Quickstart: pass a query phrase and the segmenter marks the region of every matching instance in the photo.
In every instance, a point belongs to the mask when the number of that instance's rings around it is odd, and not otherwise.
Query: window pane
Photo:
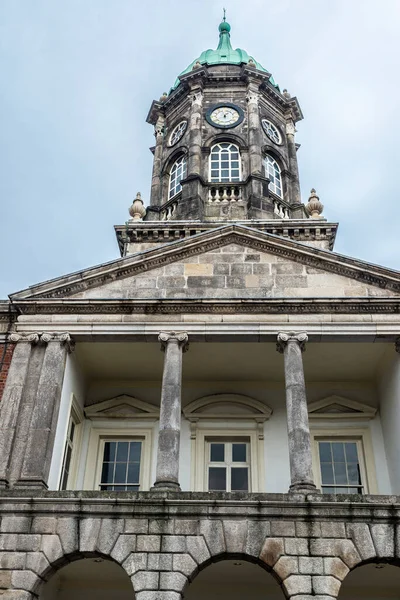
[[[222,443],[211,443],[210,446],[210,461],[213,462],[224,462],[225,458],[225,445]]]
[[[344,444],[345,448],[346,458],[348,462],[358,462],[358,459],[357,446],[356,442],[347,442]]]
[[[347,476],[346,466],[344,462],[336,462],[335,464],[334,462],[335,478],[335,483],[340,484],[346,484],[348,483]]]
[[[361,484],[361,480],[359,467],[358,463],[350,463],[347,465],[348,475],[348,482],[352,484]]]
[[[114,461],[115,459],[116,442],[105,442],[104,446],[104,450],[103,461],[107,462],[110,461]]]
[[[139,491],[139,486],[137,485],[127,485],[126,488],[127,491]]]
[[[103,483],[109,483],[113,481],[113,477],[114,463],[105,463],[107,462],[103,463],[101,479],[102,484]]]
[[[115,472],[114,483],[125,483],[126,479],[126,472],[127,464],[125,463],[116,463],[115,468]]]
[[[344,444],[341,442],[333,442],[332,445],[333,458],[334,462],[343,462],[345,461],[344,450]]]
[[[234,467],[231,471],[231,491],[248,491],[248,467]]]
[[[75,424],[72,420],[71,425],[70,433],[69,437],[72,444],[74,436],[75,430]]]
[[[333,487],[323,487],[322,489],[322,493],[327,494],[334,494],[335,492],[335,488]]]
[[[130,483],[138,483],[139,481],[140,466],[139,463],[130,463],[128,466],[128,476],[127,481]]]
[[[331,462],[332,459],[331,454],[331,446],[329,442],[320,442],[319,445],[320,462]]]
[[[322,483],[325,484],[334,484],[333,467],[331,463],[322,463],[321,461],[321,475]]]
[[[226,491],[226,468],[214,467],[209,467],[209,485],[208,487],[210,491]]]
[[[129,443],[127,442],[118,442],[117,449],[117,455],[116,460],[119,462],[127,462],[128,458],[128,449]]]
[[[140,462],[141,454],[141,442],[130,442],[130,446],[129,459],[130,462]]]
[[[232,446],[232,458],[233,462],[246,462],[246,444],[244,443],[233,443]]]

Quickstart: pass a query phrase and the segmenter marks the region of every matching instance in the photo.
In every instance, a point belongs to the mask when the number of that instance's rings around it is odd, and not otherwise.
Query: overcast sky
[[[306,119],[298,124],[299,161],[303,200],[307,200],[311,187],[316,187],[329,220],[340,222],[335,251],[400,270],[399,211],[400,0],[220,0],[155,0],[148,2],[133,0],[0,0],[0,152],[1,236],[0,299],[32,284],[119,257],[113,226],[129,219],[128,208],[137,190],[148,202],[152,162],[153,131],[145,121],[151,101],[170,89],[176,77],[203,49],[216,48],[223,4],[227,9],[233,47],[243,47],[271,72],[278,83],[298,98]]]

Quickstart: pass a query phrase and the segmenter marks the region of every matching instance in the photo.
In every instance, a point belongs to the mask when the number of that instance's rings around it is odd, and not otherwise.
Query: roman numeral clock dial
[[[238,106],[228,103],[223,103],[212,106],[207,112],[206,119],[211,126],[225,129],[235,127],[243,121],[244,115],[242,109]]]

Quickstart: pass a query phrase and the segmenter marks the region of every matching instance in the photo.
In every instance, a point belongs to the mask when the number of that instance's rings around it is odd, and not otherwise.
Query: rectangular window
[[[248,439],[244,438],[238,438],[229,440],[229,441],[219,438],[207,440],[206,447],[207,456],[206,467],[206,480],[208,483],[208,491],[249,491],[250,473],[250,443]]]
[[[359,494],[366,493],[365,485],[366,479],[363,455],[362,441],[355,439],[336,438],[334,439],[317,439],[317,450],[319,465],[320,486],[323,493],[327,493],[336,494],[340,493],[351,494]]]
[[[140,486],[140,475],[142,448],[142,441],[135,439],[120,439],[116,438],[112,440],[102,440],[102,460],[101,473],[99,487],[100,491],[138,491]]]

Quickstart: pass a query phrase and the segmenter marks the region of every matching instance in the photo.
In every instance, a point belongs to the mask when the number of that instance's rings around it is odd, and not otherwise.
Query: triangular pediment
[[[247,300],[311,298],[395,298],[400,296],[400,273],[339,255],[332,252],[240,225],[228,225],[198,234],[190,238],[164,244],[158,247],[102,265],[37,285],[9,297],[23,308],[23,301],[34,301],[67,300],[77,304],[81,301],[156,301],[212,299],[229,300],[243,298]]]
[[[375,408],[365,404],[336,395],[333,395],[309,404],[308,407],[309,416],[310,420],[327,419],[357,419],[362,420],[375,418],[374,417],[377,412]]]
[[[135,419],[158,418],[160,409],[148,403],[131,396],[125,395],[121,395],[116,397],[94,404],[85,408],[85,414],[88,419]]]

